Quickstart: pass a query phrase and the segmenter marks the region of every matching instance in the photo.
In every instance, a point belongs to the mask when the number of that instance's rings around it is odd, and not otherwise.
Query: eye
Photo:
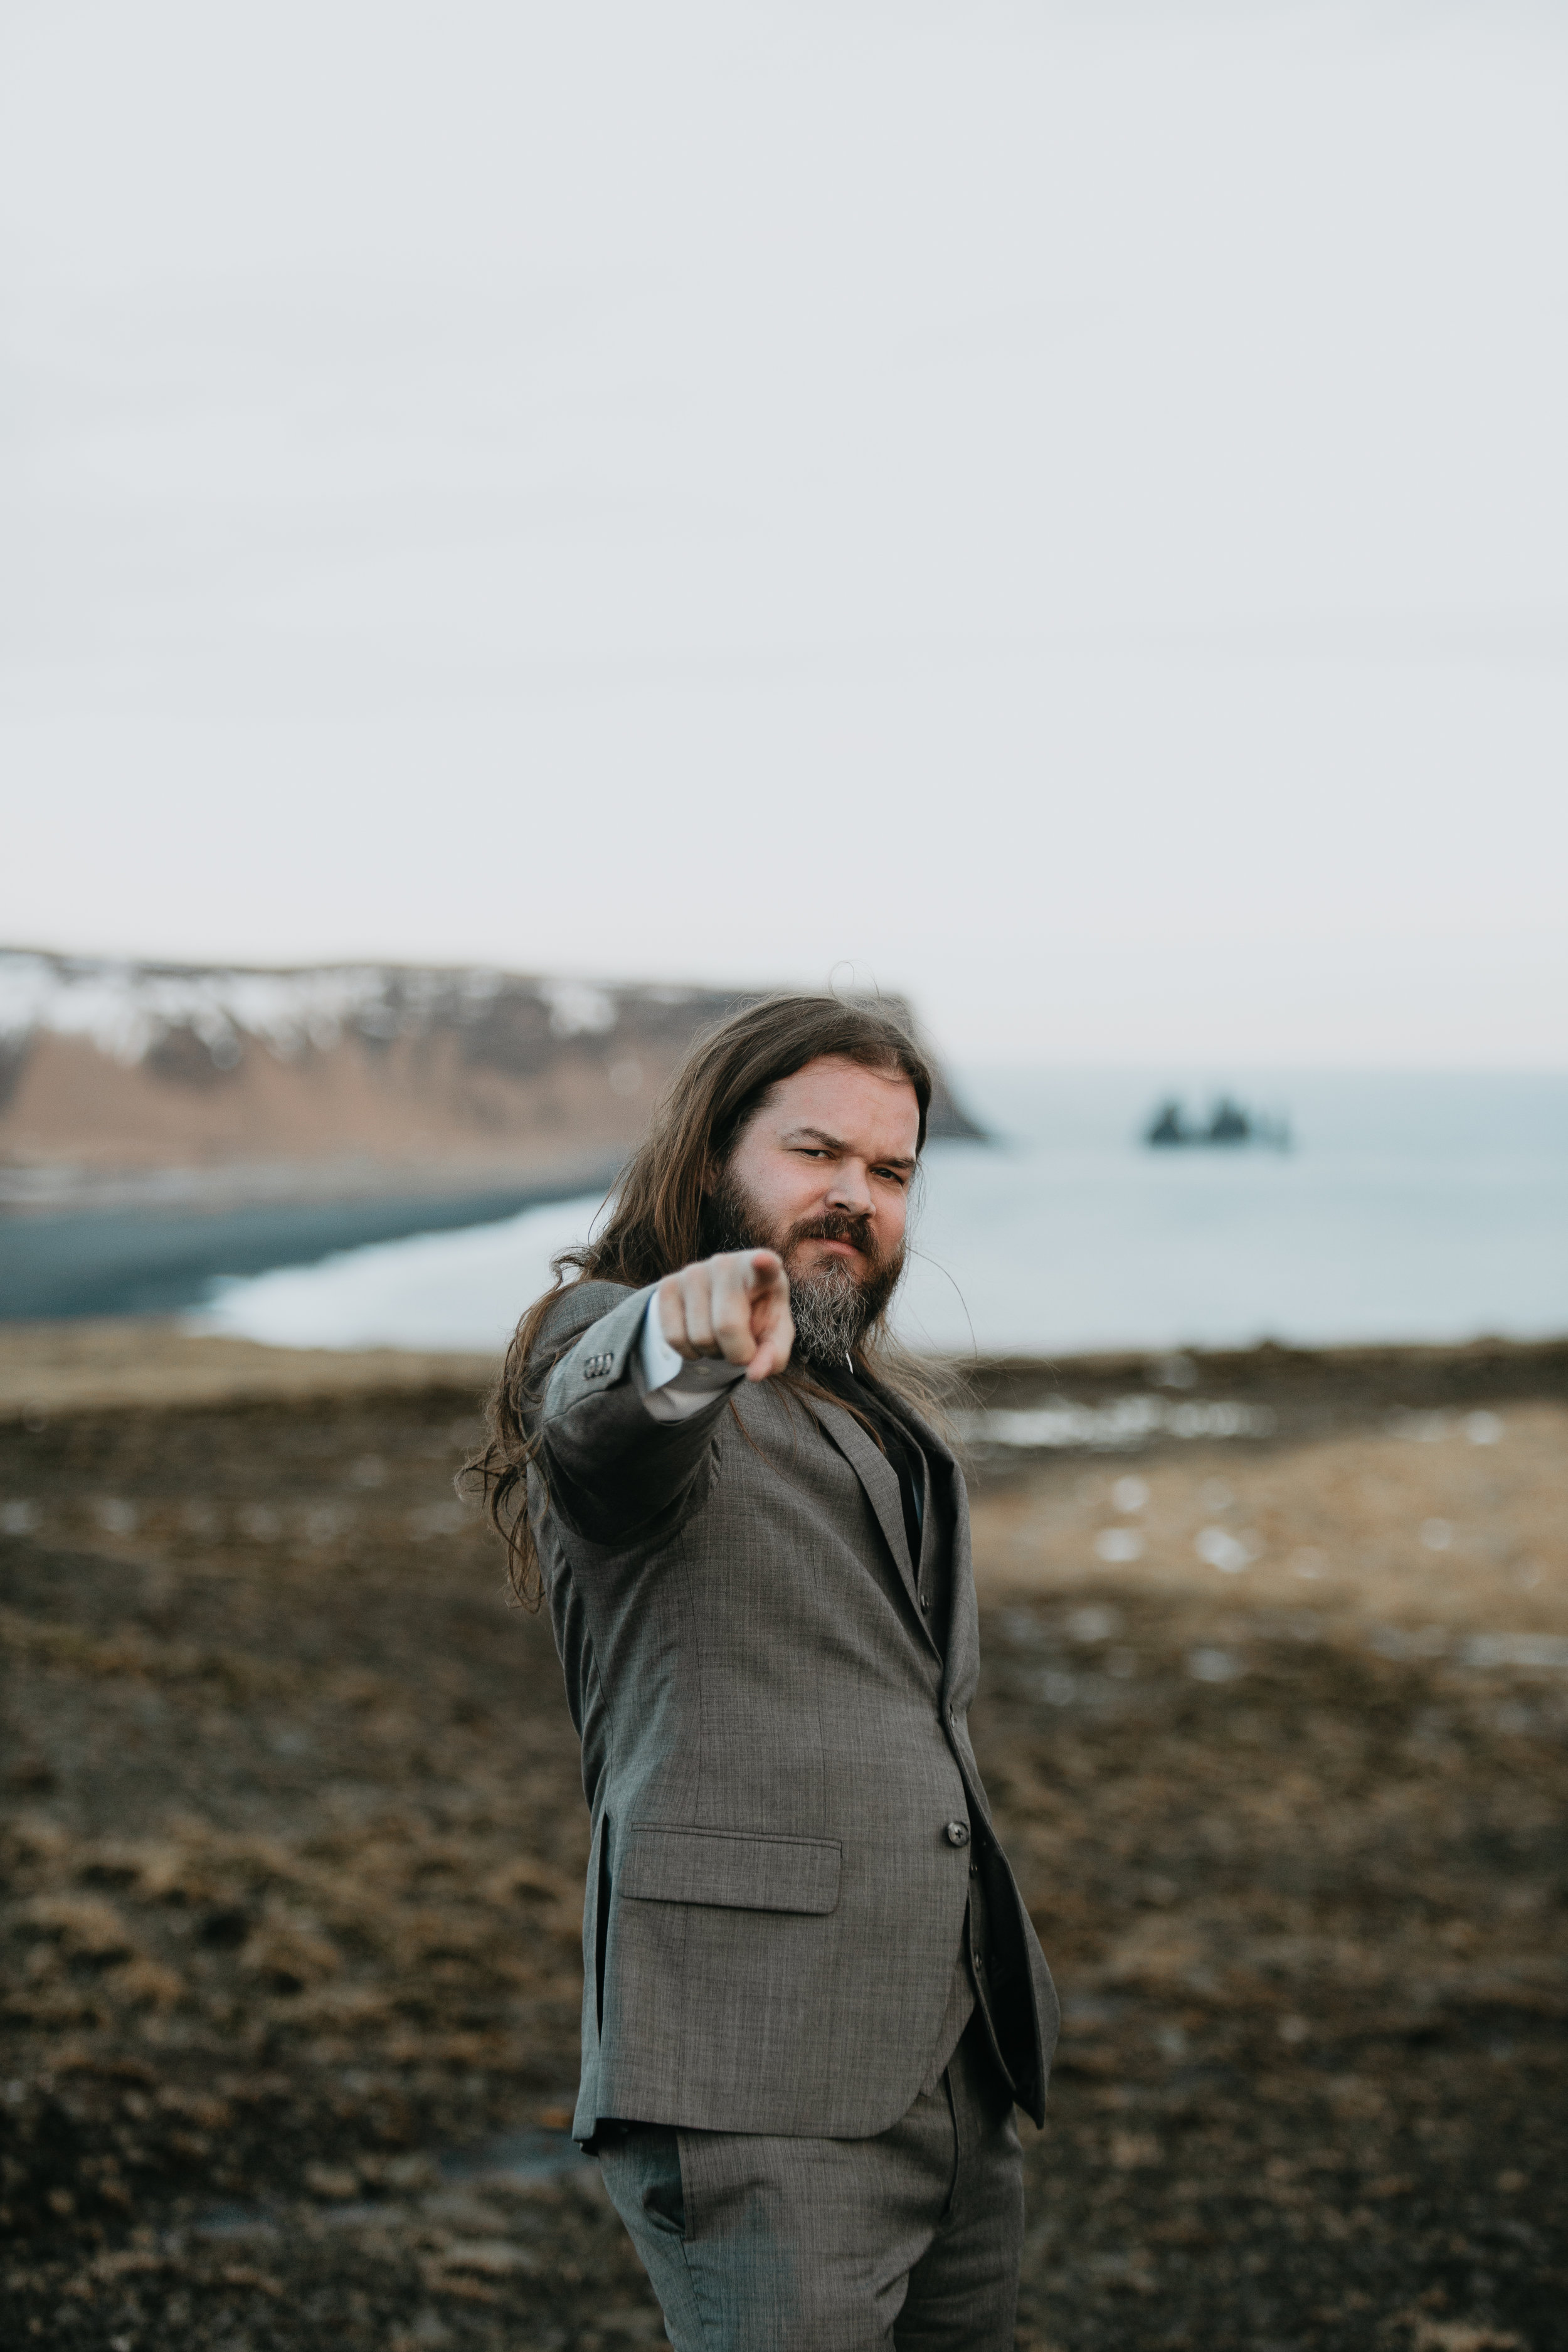
[[[907,1186],[909,1180],[908,1171],[900,1169],[885,1168],[876,1168],[872,1172],[881,1178],[895,1184],[901,1190]]]

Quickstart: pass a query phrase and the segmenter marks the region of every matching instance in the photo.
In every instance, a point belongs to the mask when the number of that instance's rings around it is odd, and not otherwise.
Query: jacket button
[[[954,1848],[962,1848],[968,1844],[971,1834],[969,1825],[962,1821],[954,1820],[946,1824],[945,1834],[948,1843]]]

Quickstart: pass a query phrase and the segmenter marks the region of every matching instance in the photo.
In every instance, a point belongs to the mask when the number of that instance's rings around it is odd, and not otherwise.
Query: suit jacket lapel
[[[812,1401],[826,1433],[853,1467],[873,1508],[908,1594],[916,1622],[927,1644],[940,1656],[941,1652],[920,1607],[918,1580],[909,1549],[898,1475],[884,1454],[853,1413],[836,1404],[827,1404],[818,1398]]]
[[[922,1564],[927,1543],[936,1540],[933,1523],[940,1525],[941,1514],[935,1507],[935,1488],[940,1481],[946,1485],[952,1513],[952,1547],[949,1622],[942,1630],[945,1644],[944,1691],[973,1690],[978,1671],[978,1653],[973,1627],[973,1573],[969,1512],[965,1482],[952,1452],[910,1405],[900,1408],[919,1442],[928,1465],[928,1499],[922,1532]]]
[[[915,1588],[914,1564],[910,1554],[898,1476],[889,1460],[857,1417],[847,1409],[816,1398],[811,1401],[833,1443],[852,1465],[869,1500],[900,1573],[912,1593]]]
[[[955,1462],[946,1454],[946,1474],[951,1481],[953,1510],[952,1528],[952,1597],[946,1650],[944,1688],[951,1692],[963,1691],[966,1706],[978,1679],[979,1661],[969,1511],[965,1482]]]

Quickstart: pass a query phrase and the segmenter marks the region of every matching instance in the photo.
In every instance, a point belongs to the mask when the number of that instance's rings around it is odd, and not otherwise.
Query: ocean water
[[[959,1089],[993,1139],[930,1148],[899,1319],[905,1337],[921,1348],[1046,1354],[1098,1349],[1243,1345],[1268,1337],[1300,1344],[1547,1336],[1568,1331],[1568,1075],[1172,1074],[968,1070]],[[600,1202],[592,1197],[544,1206],[498,1223],[353,1250],[320,1264],[224,1284],[201,1314],[202,1326],[286,1345],[497,1349],[546,1279],[551,1253],[585,1235]],[[1292,1150],[1149,1151],[1138,1138],[1153,1104],[1173,1092],[1201,1110],[1223,1087],[1251,1105],[1289,1118]]]

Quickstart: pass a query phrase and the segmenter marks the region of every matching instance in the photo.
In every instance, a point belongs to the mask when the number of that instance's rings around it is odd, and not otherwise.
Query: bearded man
[[[802,995],[751,1006],[697,1045],[620,1181],[602,1236],[555,1263],[556,1285],[521,1320],[492,1410],[491,1442],[478,1465],[525,1594],[547,1598],[581,1747],[593,1835],[585,1905],[582,2082],[575,2123],[642,2257],[679,2352],[869,2352],[874,2346],[1011,2352],[1022,2230],[1021,2158],[1013,2106],[1041,2119],[1058,2009],[1047,1966],[993,1828],[965,1724],[978,1671],[977,1626],[963,1479],[887,1328],[931,1091],[931,1071],[902,1026],[880,1010]]]

